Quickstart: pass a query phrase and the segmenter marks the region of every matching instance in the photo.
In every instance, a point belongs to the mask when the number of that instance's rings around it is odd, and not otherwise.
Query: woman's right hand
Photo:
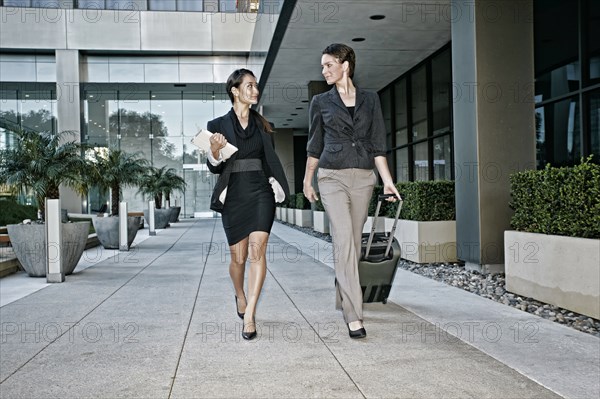
[[[314,189],[312,185],[304,185],[303,192],[306,198],[312,203],[319,200]]]
[[[215,158],[218,158],[219,154],[219,151],[225,147],[227,143],[225,136],[219,133],[215,133],[209,138],[211,151]]]

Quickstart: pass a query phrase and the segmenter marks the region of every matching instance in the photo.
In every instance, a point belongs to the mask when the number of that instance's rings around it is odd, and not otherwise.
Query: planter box
[[[385,230],[385,218],[383,217],[378,217],[377,224],[375,231],[376,232],[384,232]],[[369,216],[363,227],[363,233],[370,233],[373,222],[374,217]]]
[[[294,224],[295,218],[295,209],[291,208],[287,208],[286,213],[287,211],[287,217],[286,222],[292,224]]]
[[[327,215],[325,211],[313,211],[313,229],[321,233],[328,234],[330,233],[329,220]]]
[[[433,263],[456,262],[457,258],[456,231],[456,221],[426,221],[428,222],[404,220],[400,219],[398,222],[395,235],[401,247],[401,258],[417,263]],[[386,218],[386,231],[391,231],[394,219]]]
[[[281,209],[283,208],[279,207],[276,207],[276,218],[277,220],[281,220]]]
[[[529,297],[599,319],[600,319],[600,240],[513,231],[505,231],[504,238],[506,289],[511,292],[524,296]]]
[[[179,206],[174,206],[167,209],[171,210],[170,211],[170,216],[169,223],[174,223],[178,222],[178,219],[181,211],[181,207]]]
[[[159,209],[154,209],[154,217],[155,229],[163,229],[169,226],[169,222],[171,215],[171,211],[168,209]],[[146,209],[143,211],[145,220],[149,225],[149,211],[150,210]]]
[[[294,216],[295,224],[300,227],[312,227],[313,223],[313,217],[312,219],[313,214],[312,210],[308,209],[309,210],[295,209]]]

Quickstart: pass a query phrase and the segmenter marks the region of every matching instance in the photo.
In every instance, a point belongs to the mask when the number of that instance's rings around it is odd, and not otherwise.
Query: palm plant
[[[149,165],[147,160],[143,159],[139,153],[132,154],[119,150],[114,150],[107,152],[95,151],[93,155],[93,163],[95,167],[92,170],[91,183],[97,185],[101,191],[111,190],[111,215],[118,215],[121,196],[123,187],[138,185],[148,169]]]
[[[186,185],[185,181],[181,177],[177,175],[175,169],[164,166],[160,168],[152,167],[148,172],[141,180],[139,192],[146,196],[150,196],[154,199],[156,208],[160,209],[162,205],[163,193],[166,200],[170,202],[170,195],[175,191],[184,189]]]
[[[84,178],[84,174],[90,164],[81,156],[84,146],[76,141],[68,141],[66,136],[74,134],[67,130],[59,133],[45,132],[38,132],[30,130],[17,129],[13,132],[15,140],[12,147],[0,151],[0,183],[9,185],[17,190],[32,189],[43,219],[45,214],[45,198],[54,199],[59,199],[59,186],[64,185],[70,187],[80,194],[85,194],[89,188],[88,180]]]

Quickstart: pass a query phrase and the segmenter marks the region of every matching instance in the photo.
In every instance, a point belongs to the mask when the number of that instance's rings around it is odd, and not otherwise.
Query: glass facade
[[[206,157],[190,141],[200,128],[205,128],[208,121],[226,113],[231,108],[231,103],[224,93],[215,95],[211,92],[155,89],[137,86],[135,92],[122,88],[112,89],[95,85],[84,88],[84,104],[83,141],[97,148],[102,147],[121,150],[130,153],[138,153],[157,167],[167,166],[176,169],[188,184],[185,193],[175,193],[172,197],[172,206],[176,203],[182,207],[183,216],[190,216],[198,212],[205,212],[209,209],[210,197],[216,179],[205,167]],[[137,193],[137,188],[124,188],[123,197],[130,209],[144,209],[146,199]],[[95,192],[88,200],[90,209],[97,209],[110,198]]]
[[[244,13],[255,13],[278,14],[281,9],[281,4],[283,0],[0,0],[0,6],[13,7],[58,8],[92,9],[99,10],[105,9],[112,10],[147,11],[145,10],[156,11],[210,12],[233,13],[239,12]]]
[[[597,94],[600,87],[600,2],[593,0],[578,0],[567,2],[559,0],[535,0],[534,5],[535,90],[536,112],[537,168],[543,168],[548,162],[554,166],[570,166],[579,162],[581,158],[594,153],[596,162],[600,162],[600,152],[598,145],[599,128],[597,117],[598,98]]]
[[[446,46],[380,91],[380,97],[388,138],[388,148],[392,148],[389,161],[392,166],[392,174],[396,181],[441,180],[453,180],[452,156],[453,152],[451,88],[451,62],[450,45]]]

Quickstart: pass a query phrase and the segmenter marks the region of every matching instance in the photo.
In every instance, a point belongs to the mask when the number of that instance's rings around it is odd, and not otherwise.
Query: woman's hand
[[[303,192],[306,198],[312,203],[319,200],[314,189],[312,185],[304,185]]]
[[[227,142],[225,136],[219,133],[215,133],[209,138],[211,149],[212,154],[215,159],[218,159],[220,150],[224,148],[226,146]]]
[[[400,195],[396,187],[393,183],[386,183],[388,184],[384,184],[384,191],[383,189],[384,194],[391,194],[395,195],[395,197],[391,197],[387,199],[387,201],[394,202],[397,200],[402,200]]]

